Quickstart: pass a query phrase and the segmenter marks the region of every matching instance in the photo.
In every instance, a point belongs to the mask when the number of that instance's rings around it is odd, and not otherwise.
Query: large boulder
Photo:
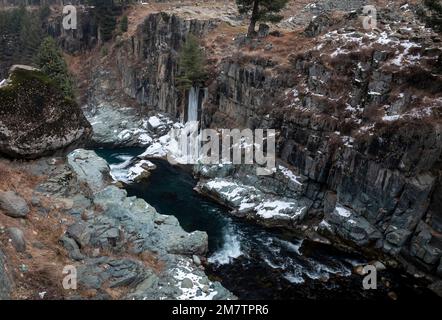
[[[16,218],[25,218],[30,210],[25,200],[13,191],[0,191],[0,210],[3,210],[5,214],[11,217]]]
[[[0,153],[17,158],[37,158],[71,146],[90,136],[92,129],[76,102],[65,97],[59,87],[46,76],[37,70],[21,67],[11,68],[11,73],[7,81],[0,89]]]

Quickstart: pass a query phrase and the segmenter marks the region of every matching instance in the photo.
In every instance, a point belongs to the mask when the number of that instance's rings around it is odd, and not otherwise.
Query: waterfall
[[[198,116],[199,96],[199,88],[192,87],[189,92],[188,111],[187,118],[187,122],[194,121],[198,121]]]

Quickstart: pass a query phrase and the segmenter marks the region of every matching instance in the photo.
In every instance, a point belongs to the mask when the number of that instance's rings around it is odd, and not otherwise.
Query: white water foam
[[[116,164],[112,164],[109,166],[111,170],[110,174],[113,180],[116,181],[127,182],[128,180],[128,168],[131,162],[134,157],[133,156],[125,155],[119,155],[117,158],[123,162]]]
[[[244,254],[241,249],[241,243],[239,235],[235,233],[232,227],[228,227],[224,235],[224,243],[223,247],[208,258],[209,263],[219,264],[220,265],[229,264],[232,260],[237,258]]]

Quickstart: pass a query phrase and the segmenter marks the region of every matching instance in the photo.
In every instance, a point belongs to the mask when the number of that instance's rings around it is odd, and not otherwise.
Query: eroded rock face
[[[179,52],[188,34],[192,33],[200,37],[216,26],[216,20],[189,20],[165,13],[155,13],[149,15],[138,28],[135,35],[128,40],[119,39],[119,49],[113,57],[112,64],[116,66],[115,70],[101,66],[94,68],[93,73],[92,85],[88,94],[91,98],[88,103],[92,105],[97,106],[104,102],[109,103],[120,102],[122,96],[126,102],[129,97],[145,108],[150,108],[176,116],[179,114],[179,91],[175,85],[175,78],[178,71],[178,64]]]
[[[308,198],[312,204],[303,223],[309,223],[327,232],[332,240],[343,239],[359,247],[373,247],[394,256],[404,253],[409,261],[413,261],[435,274],[440,266],[442,244],[440,198],[442,140],[440,111],[442,106],[439,64],[441,52],[438,43],[440,36],[417,21],[412,11],[405,8],[378,10],[384,24],[381,29],[371,33],[364,31],[354,14],[345,15],[342,22],[322,21],[320,26],[312,26],[306,30],[315,40],[311,48],[290,56],[291,66],[281,70],[272,57],[232,59],[224,59],[210,97],[212,107],[205,112],[205,125],[215,127],[275,128],[278,132],[278,156],[293,167],[294,171],[302,177],[303,187],[299,192],[276,192],[279,196]],[[392,24],[399,11],[410,28],[403,32]],[[228,174],[251,186],[256,182],[246,180],[247,175],[231,169]],[[339,215],[339,207],[349,213],[348,217]]]
[[[90,125],[84,116],[81,110],[74,101],[64,98],[61,91],[44,75],[38,71],[26,70],[17,67],[11,74],[7,85],[0,87],[0,153],[17,158],[35,158],[52,153],[58,150],[66,148],[87,138],[91,132]]]

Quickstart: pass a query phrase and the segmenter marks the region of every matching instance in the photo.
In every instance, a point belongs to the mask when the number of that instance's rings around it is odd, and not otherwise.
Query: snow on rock
[[[285,218],[295,217],[299,216],[305,213],[307,208],[305,207],[298,208],[298,204],[295,202],[290,202],[279,200],[272,200],[268,201],[264,201],[255,208],[257,215],[265,219],[268,219],[276,217],[287,217]]]
[[[336,208],[337,215],[338,214],[343,217],[348,218],[352,215],[352,212],[348,209],[340,205],[337,205]]]
[[[122,155],[118,158],[123,162],[121,162],[117,164],[112,164],[109,166],[111,170],[110,169],[110,174],[113,180],[115,181],[128,182],[127,173],[127,169],[132,161],[133,157],[128,155]]]
[[[158,118],[160,117],[154,116],[153,116],[148,119],[148,123],[151,128],[154,129],[158,128],[159,126],[163,124],[163,122]]]
[[[261,198],[261,194],[256,188],[239,183],[231,180],[218,178],[209,181],[202,186],[204,190],[210,193],[215,193],[222,201],[235,208],[241,211],[252,209],[259,203]]]
[[[146,151],[139,156],[142,158],[161,158],[166,156],[167,154],[167,152],[162,144],[158,142],[155,142],[149,146],[146,150]]]
[[[214,282],[208,281],[205,277],[198,275],[192,267],[192,265],[189,261],[182,259],[177,264],[176,268],[172,269],[173,276],[177,281],[177,285],[183,294],[177,297],[177,300],[213,300],[218,293],[214,287]]]
[[[146,160],[142,160],[134,164],[134,157],[129,155],[122,155],[118,158],[123,161],[117,164],[113,164],[109,166],[111,170],[110,173],[111,176],[114,181],[119,182],[130,183],[138,180],[148,176],[150,171],[156,169],[156,166],[151,162]]]
[[[285,177],[286,177],[291,181],[301,186],[302,186],[302,183],[299,181],[300,177],[295,175],[291,170],[287,168],[280,165],[278,168],[282,173]]]
[[[216,197],[239,213],[251,213],[255,215],[257,219],[271,219],[275,220],[284,219],[292,219],[301,220],[305,215],[309,206],[303,202],[296,199],[277,197],[267,194],[252,186],[248,185],[229,179],[216,178],[199,184],[198,189],[208,194]]]
[[[398,120],[400,117],[400,115],[387,115],[383,116],[382,120],[385,121],[389,122]]]
[[[150,144],[153,140],[150,136],[149,134],[145,133],[141,133],[138,138],[138,142],[143,146],[146,146]]]
[[[128,169],[127,178],[130,181],[136,181],[143,178],[148,176],[149,175],[149,171],[152,170],[156,169],[156,166],[151,162],[147,160],[142,160],[133,166]]]

